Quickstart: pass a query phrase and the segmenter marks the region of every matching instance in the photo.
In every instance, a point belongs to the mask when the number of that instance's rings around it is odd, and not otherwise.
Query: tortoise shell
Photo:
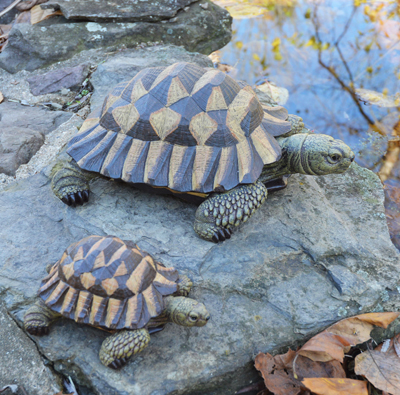
[[[178,290],[177,281],[179,277],[178,273],[175,269],[166,267],[141,250],[135,245],[112,236],[103,237],[97,236],[89,236],[68,247],[61,258],[52,268],[48,276],[44,278],[38,293],[40,297],[48,307],[66,317],[78,322],[111,329],[135,329],[144,327],[151,319],[161,314],[164,309],[164,296],[170,295]]]
[[[106,98],[102,107],[90,115],[83,125],[79,134],[70,141],[68,153],[82,169],[100,173],[106,176],[132,183],[142,183],[157,187],[165,187],[178,192],[192,192],[205,193],[229,190],[240,184],[252,183],[257,180],[265,164],[273,163],[280,158],[281,150],[274,137],[290,132],[290,123],[285,121],[289,113],[282,107],[263,107],[252,88],[244,82],[236,81],[226,74],[216,69],[205,69],[191,63],[177,63],[167,67],[144,68],[131,81],[118,84]]]

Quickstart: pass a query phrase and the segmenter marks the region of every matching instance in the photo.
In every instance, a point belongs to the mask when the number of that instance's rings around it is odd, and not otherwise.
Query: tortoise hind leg
[[[194,229],[203,239],[214,242],[223,241],[229,238],[234,228],[247,221],[250,217],[261,205],[265,200],[267,196],[267,189],[262,182],[258,181],[254,184],[241,185],[227,192],[213,196],[201,204],[196,211]]]
[[[99,354],[101,362],[106,366],[116,369],[123,367],[131,356],[143,350],[148,344],[150,340],[150,335],[147,329],[143,328],[142,329],[132,330],[125,330],[118,332],[107,338],[103,342]]]
[[[93,174],[84,170],[80,169],[74,160],[71,159],[62,161],[56,164],[52,170],[53,175],[52,182],[52,188],[55,195],[66,204],[70,206],[82,205],[89,201],[89,182],[94,176]]]
[[[31,308],[29,308],[24,317],[24,327],[26,331],[32,335],[38,336],[47,335],[49,332],[49,328],[52,323],[57,319],[61,317],[61,315],[53,311],[47,307],[40,298]]]

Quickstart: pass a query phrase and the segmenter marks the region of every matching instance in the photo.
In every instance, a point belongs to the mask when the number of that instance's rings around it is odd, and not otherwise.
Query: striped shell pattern
[[[172,294],[178,290],[177,281],[179,277],[175,269],[166,267],[153,259],[133,244],[128,246],[124,241],[112,236],[103,237],[97,236],[89,236],[76,243],[72,244],[64,253],[61,259],[52,268],[48,276],[43,279],[41,287],[38,292],[40,297],[48,307],[66,317],[81,323],[113,329],[135,329],[144,327],[150,319],[161,314],[165,307],[163,297]]]
[[[236,81],[226,74],[215,69],[205,69],[191,63],[177,63],[167,67],[148,68],[141,71],[130,81],[119,84],[106,98],[102,107],[90,115],[83,125],[78,135],[72,139],[67,152],[83,169],[100,173],[106,176],[132,183],[143,183],[180,192],[207,192],[229,190],[240,184],[252,183],[257,180],[264,165],[274,162],[280,158],[281,150],[274,137],[290,131],[290,123],[285,121],[288,112],[283,108],[262,106],[252,88],[242,81]]]

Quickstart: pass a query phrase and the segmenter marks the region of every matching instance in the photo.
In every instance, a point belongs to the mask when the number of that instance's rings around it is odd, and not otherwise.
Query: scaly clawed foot
[[[75,207],[78,205],[82,205],[87,202],[89,201],[89,190],[82,190],[84,191],[80,191],[73,193],[68,194],[61,198],[62,202],[69,206]]]

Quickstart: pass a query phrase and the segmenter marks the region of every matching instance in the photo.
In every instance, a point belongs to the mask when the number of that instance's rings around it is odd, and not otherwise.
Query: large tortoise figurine
[[[143,350],[149,343],[151,333],[161,330],[167,322],[189,327],[206,325],[210,316],[203,304],[187,297],[193,283],[187,276],[181,275],[173,268],[168,268],[130,242],[125,242],[113,236],[102,237],[98,236],[89,236],[68,247],[60,260],[51,267],[48,275],[43,280],[38,293],[39,299],[26,313],[24,319],[25,329],[32,335],[48,335],[51,323],[62,316],[72,319],[79,323],[87,324],[116,332],[103,341],[99,354],[101,362],[105,365],[115,369],[123,366],[131,356]]]
[[[65,204],[76,206],[89,200],[89,181],[96,173],[133,184],[137,187],[157,193],[173,193],[188,200],[203,201],[196,211],[194,229],[202,238],[216,242],[230,238],[233,229],[243,223],[257,210],[267,197],[267,191],[286,187],[284,176],[295,173],[318,175],[344,172],[354,159],[354,154],[346,144],[327,135],[307,133],[300,117],[291,115],[282,107],[263,106],[249,85],[215,69],[205,69],[191,63],[177,63],[167,67],[148,68],[139,72],[131,81],[119,84],[106,98],[102,107],[90,115],[76,136],[70,142],[67,152],[72,159],[54,166],[52,186],[55,193]]]

